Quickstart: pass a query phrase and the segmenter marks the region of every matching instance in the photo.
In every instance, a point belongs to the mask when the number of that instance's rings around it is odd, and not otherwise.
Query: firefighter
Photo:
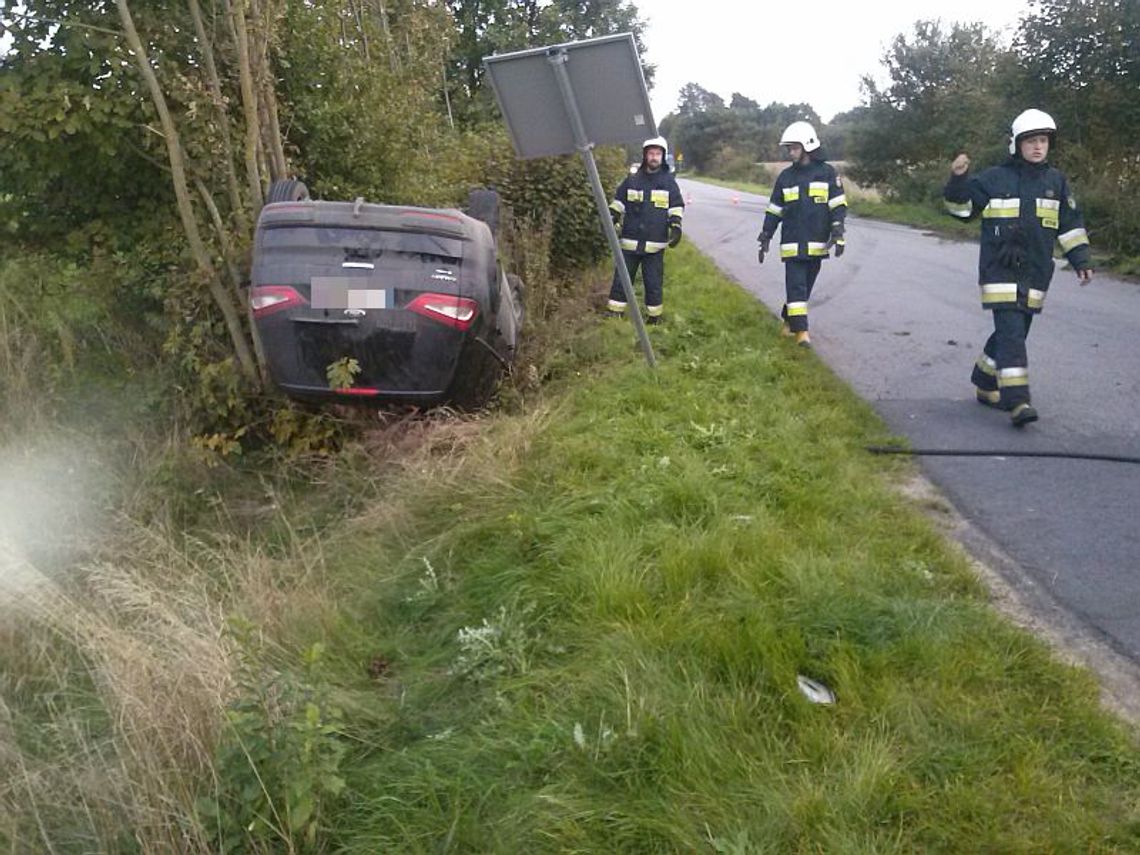
[[[624,260],[632,283],[640,266],[643,275],[648,323],[661,323],[663,312],[664,249],[676,246],[681,241],[684,206],[682,195],[666,161],[667,143],[662,136],[645,140],[642,149],[642,162],[620,184],[609,207],[615,226],[620,225],[620,241]],[[616,269],[607,307],[610,316],[623,316],[626,306],[626,298]]]
[[[1029,108],[1012,121],[1008,161],[970,177],[968,154],[960,153],[951,164],[951,176],[943,191],[947,212],[964,221],[981,216],[979,280],[983,308],[992,310],[994,329],[973,368],[972,379],[978,402],[1010,412],[1011,423],[1018,428],[1039,418],[1030,398],[1026,339],[1033,317],[1041,312],[1054,270],[1053,245],[1058,242],[1083,287],[1092,279],[1089,240],[1076,201],[1063,174],[1046,161],[1056,136],[1056,125],[1049,113]]]
[[[795,337],[796,344],[809,348],[811,344],[808,328],[808,302],[821,268],[822,259],[829,257],[832,246],[838,259],[845,251],[846,199],[841,179],[834,168],[823,159],[819,140],[812,125],[802,120],[788,126],[779,140],[792,164],[778,176],[771,194],[759,237],[758,261],[762,264],[769,251],[771,240],[777,228],[781,229],[780,255],[785,271],[786,301],[781,311],[782,334]]]

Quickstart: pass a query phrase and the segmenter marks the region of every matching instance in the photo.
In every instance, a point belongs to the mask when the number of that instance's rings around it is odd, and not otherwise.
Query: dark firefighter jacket
[[[760,236],[770,239],[776,230],[777,226],[781,226],[780,249],[781,260],[825,258],[829,255],[828,240],[834,236],[838,240],[842,239],[847,206],[841,179],[832,166],[824,161],[813,160],[807,164],[793,163],[779,175],[771,193]]]
[[[659,252],[666,249],[670,225],[681,226],[684,208],[683,197],[667,163],[663,163],[658,172],[652,173],[642,166],[627,176],[619,186],[610,205],[611,210],[622,217],[620,241],[623,250],[646,254]]]
[[[1053,244],[1057,241],[1075,270],[1089,268],[1089,242],[1080,212],[1062,173],[1046,164],[1031,164],[1015,156],[1002,165],[988,169],[977,176],[952,176],[944,189],[944,202],[949,213],[965,221],[981,216],[981,242],[979,262],[979,281],[983,306],[987,308],[1016,308],[1040,313],[1053,273]]]

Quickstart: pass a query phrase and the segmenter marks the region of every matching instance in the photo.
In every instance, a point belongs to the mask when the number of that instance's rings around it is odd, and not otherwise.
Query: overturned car
[[[287,396],[308,401],[439,404],[444,402],[467,408],[484,405],[503,370],[513,362],[523,321],[523,282],[505,271],[495,247],[500,202],[494,190],[473,191],[467,214],[455,209],[434,209],[309,199],[303,184],[295,180],[274,183],[256,229],[249,297],[253,316],[273,381]],[[351,365],[351,385],[330,382],[336,364]]]

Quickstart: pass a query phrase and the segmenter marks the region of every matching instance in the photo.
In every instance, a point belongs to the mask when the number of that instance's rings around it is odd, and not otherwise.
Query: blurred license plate
[[[368,287],[367,283],[357,279],[348,279],[328,277],[313,277],[311,281],[311,304],[314,309],[353,309],[362,310],[385,309],[389,307],[389,294],[387,289]]]

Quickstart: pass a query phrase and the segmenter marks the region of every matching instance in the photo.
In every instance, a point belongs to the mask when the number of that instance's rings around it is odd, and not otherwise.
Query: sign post
[[[632,34],[626,34],[489,57],[483,59],[518,156],[526,158],[578,152],[582,158],[602,226],[606,235],[642,351],[651,369],[656,367],[655,356],[645,328],[593,154],[596,144],[630,144],[657,135]]]

